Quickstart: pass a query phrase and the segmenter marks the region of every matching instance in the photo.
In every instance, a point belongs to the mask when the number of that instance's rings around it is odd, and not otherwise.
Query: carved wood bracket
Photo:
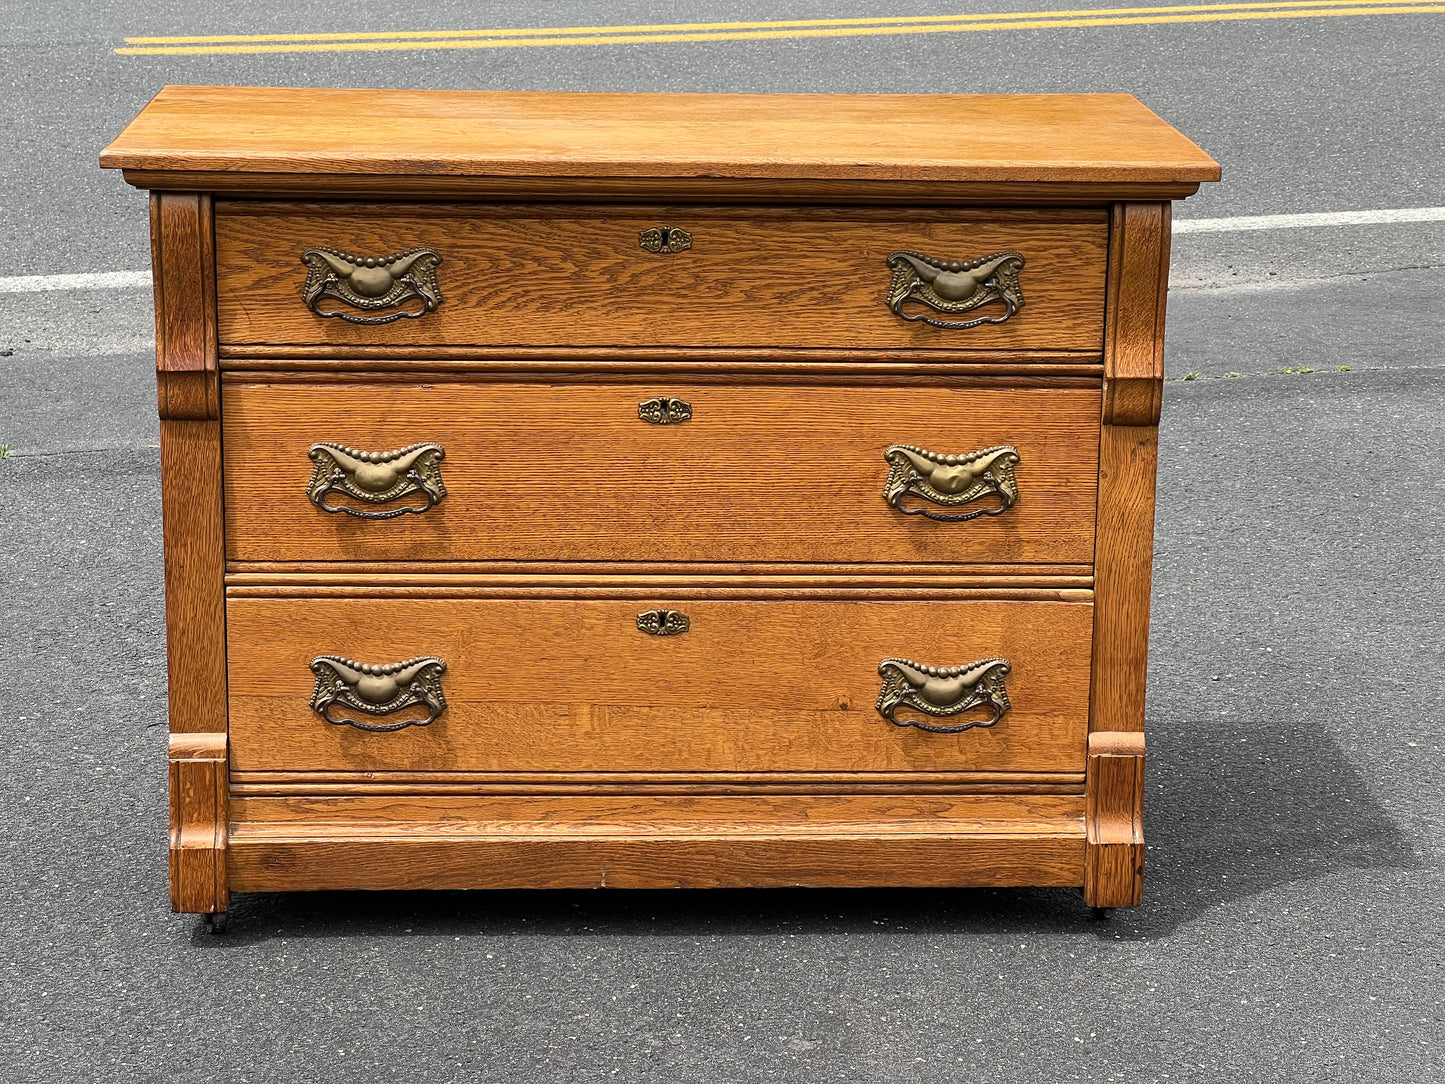
[[[1113,206],[1110,227],[1108,282],[1105,319],[1103,421],[1106,425],[1158,425],[1162,403],[1164,323],[1170,249],[1171,210],[1169,203],[1120,203]]]
[[[1100,732],[1089,734],[1086,782],[1086,828],[1085,899],[1093,907],[1136,906],[1141,900],[1144,857],[1142,814],[1145,748],[1143,732]]]
[[[169,750],[170,790],[170,883],[172,907],[176,912],[213,913],[225,911],[229,903],[226,858],[229,825],[227,755],[227,735],[223,733],[171,734]]]
[[[210,195],[155,192],[150,196],[156,325],[157,396],[159,416],[168,419],[211,419],[219,417],[218,340],[215,303],[215,272],[212,203]]]

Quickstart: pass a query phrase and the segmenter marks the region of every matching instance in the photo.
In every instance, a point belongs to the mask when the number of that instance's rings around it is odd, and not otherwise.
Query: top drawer
[[[221,201],[215,214],[219,333],[223,345],[659,347],[1101,351],[1108,224],[1103,210],[888,210],[796,208],[604,207],[406,204],[291,204]],[[420,249],[436,254],[416,261],[386,259]],[[889,306],[889,296],[902,296],[900,316]]]

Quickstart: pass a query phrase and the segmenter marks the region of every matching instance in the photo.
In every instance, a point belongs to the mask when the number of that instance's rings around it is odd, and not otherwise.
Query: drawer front
[[[232,598],[228,603],[230,750],[233,770],[584,771],[1083,771],[1087,727],[1092,605],[1086,602],[878,601],[629,601],[313,598]],[[1007,659],[1008,673],[994,673],[1011,705],[995,725],[945,734],[892,724],[877,711],[883,660],[903,659],[945,669],[993,658]],[[382,666],[424,656],[442,660],[445,672],[405,676],[406,681],[439,683],[445,705],[432,723],[378,733],[324,720],[310,702],[320,686],[312,660],[326,655]],[[426,698],[389,715],[370,715],[324,697],[320,708],[332,717],[383,726],[427,716]],[[893,715],[946,727],[993,717],[985,704],[952,715],[924,715],[902,701]],[[639,629],[639,613],[669,610],[686,615],[687,631],[658,636]],[[335,671],[318,665],[327,682]]]
[[[222,202],[215,212],[219,337],[224,345],[686,347],[691,346],[1101,351],[1107,235],[1105,215],[1098,210],[869,212],[806,208],[655,208],[597,209],[424,205],[287,205]],[[895,277],[888,258],[898,251],[962,265],[1012,251],[1024,259],[1016,278],[1023,305],[1006,320],[965,329],[943,328],[894,314],[886,302]],[[314,248],[373,261],[422,248],[436,254],[441,263],[404,264],[414,280],[408,287],[397,262],[398,307],[359,309],[354,300],[370,290],[373,303],[388,298],[392,276],[365,267],[355,279],[345,262],[331,294],[320,289],[333,269],[324,256],[313,256],[317,309],[373,319],[402,309],[426,314],[375,325],[315,314],[303,297],[309,274],[301,256]],[[935,296],[983,303],[955,314],[909,299],[903,312],[955,322],[1000,318],[1008,311],[995,272],[987,265],[932,281]],[[685,231],[690,247],[678,252],[648,252],[640,239],[646,231],[665,228],[670,245]],[[919,278],[900,266],[904,287]]]
[[[1101,395],[1097,389],[1020,389],[692,385],[272,384],[230,383],[224,389],[226,539],[231,560],[566,560],[992,563],[1092,563]],[[307,457],[318,441],[381,454],[426,443],[438,446],[430,467],[446,489],[436,504],[417,486],[393,500],[370,505],[351,498],[342,486],[320,494],[322,504],[378,515],[410,507],[426,510],[379,519],[321,510],[307,495],[335,459]],[[989,476],[942,501],[920,495],[921,482],[899,489],[918,462],[947,475],[954,468],[891,449],[899,445],[954,457],[1009,446],[1019,462],[994,457]],[[670,399],[686,404],[691,417],[660,424]],[[1017,500],[1005,509],[1008,471]],[[965,521],[932,519],[997,510]],[[884,500],[890,477],[898,506]],[[404,456],[391,473],[403,483]],[[653,423],[638,416],[650,400]]]

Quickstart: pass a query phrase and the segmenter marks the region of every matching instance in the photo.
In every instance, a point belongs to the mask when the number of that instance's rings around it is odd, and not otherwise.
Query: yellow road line
[[[114,50],[120,55],[206,55],[542,47],[842,37],[1163,24],[1426,13],[1445,11],[1441,0],[1389,0],[1373,3],[1350,0],[1288,0],[1282,3],[1255,3],[896,18],[782,21],[761,23],[669,24],[630,26],[338,34],[234,36],[194,38],[126,38],[127,46]]]
[[[1297,9],[1360,6],[1361,0],[1284,0],[1270,2],[1037,11],[1027,12],[772,21],[659,24],[465,30],[201,36],[187,37],[128,37],[124,42],[134,45],[199,44],[437,39],[480,37],[621,34],[873,26],[896,24],[918,25],[1034,19],[1047,20],[1068,18],[1165,14],[1262,9]],[[1432,0],[1377,0],[1395,6],[1412,6],[1436,2]]]

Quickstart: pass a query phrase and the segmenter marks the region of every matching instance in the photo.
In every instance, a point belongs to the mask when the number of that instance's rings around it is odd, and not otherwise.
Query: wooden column
[[[175,911],[215,912],[227,907],[225,852],[227,829],[227,731],[221,442],[211,203],[209,196],[160,192],[150,196],[157,338],[157,384],[160,424],[170,733],[171,895]]]
[[[1143,848],[1142,821],[1145,706],[1158,425],[1162,403],[1164,320],[1169,268],[1170,206],[1167,202],[1115,204],[1111,219],[1104,359],[1105,363],[1095,564],[1095,613],[1089,745],[1086,784],[1086,901],[1097,907],[1139,904],[1142,887]]]

